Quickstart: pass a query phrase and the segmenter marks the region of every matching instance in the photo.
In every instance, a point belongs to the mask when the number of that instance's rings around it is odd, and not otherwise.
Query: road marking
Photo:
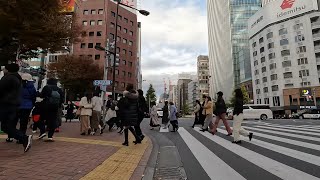
[[[320,138],[308,136],[301,135],[288,133],[276,131],[274,130],[270,130],[255,128],[247,126],[241,126],[247,129],[257,130],[258,131],[270,133],[275,134],[281,135],[289,137],[299,138],[302,139],[315,141],[320,142]]]
[[[224,179],[237,180],[245,180],[245,178],[243,177],[223,161],[211,151],[201,143],[195,138],[187,131],[183,128],[180,128],[178,132],[182,138],[196,158],[205,171],[211,179],[216,179],[220,180]]]
[[[282,128],[271,127],[261,126],[257,126],[257,128],[271,129],[274,130],[281,130],[283,131],[296,133],[298,132],[295,130],[286,129],[281,127]],[[309,135],[318,135],[319,137],[319,133],[305,132],[300,132],[298,133]]]
[[[254,140],[250,141],[246,139],[242,139],[242,141],[246,141],[247,142],[270,150],[276,152],[289,156],[293,158],[301,160],[315,165],[320,166],[320,157],[299,151],[291,149],[281,146],[277,145],[267,142],[262,141],[257,139],[252,139]],[[226,130],[222,129],[221,128],[219,132],[220,132],[226,135],[228,134]],[[259,136],[262,134],[258,133],[254,133],[255,136]]]
[[[277,176],[285,180],[301,180],[305,179],[312,180],[319,180],[319,178],[313,176],[301,171],[281,163],[250,150],[238,145],[232,143],[216,135],[213,136],[213,135],[207,132],[205,133],[201,133],[197,132],[200,134],[215,142],[221,146],[238,155],[252,163]]]
[[[306,129],[302,127],[301,128],[299,127],[286,127],[279,125],[266,125],[264,126],[271,127],[276,127],[284,129],[299,130],[302,132],[307,131],[311,132],[320,133],[320,130],[314,129]]]

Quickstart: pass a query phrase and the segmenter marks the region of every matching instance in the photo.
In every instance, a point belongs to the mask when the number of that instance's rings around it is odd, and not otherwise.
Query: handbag
[[[79,108],[76,112],[76,116],[80,116],[81,114],[81,108]]]
[[[40,115],[33,115],[32,118],[33,122],[35,122],[35,123],[39,121],[40,119]]]

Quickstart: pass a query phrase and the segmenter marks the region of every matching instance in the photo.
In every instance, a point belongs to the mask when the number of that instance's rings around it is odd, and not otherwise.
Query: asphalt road
[[[243,179],[262,180],[278,179],[299,180],[303,180],[320,179],[320,120],[270,120],[264,121],[250,120],[244,121],[243,126],[246,130],[254,133],[253,141],[249,141],[247,137],[242,137],[242,145],[231,144],[233,137],[227,137],[222,122],[216,135],[200,132],[200,127],[190,128],[194,121],[190,118],[181,118],[179,122],[180,127],[178,132],[166,132],[158,128],[154,130],[150,130],[148,126],[149,119],[145,119],[142,125],[144,131],[152,140],[154,147],[145,175],[144,179],[148,180],[155,179],[168,179],[172,180],[177,179],[202,180],[218,179],[233,180]],[[232,126],[232,120],[228,123]]]

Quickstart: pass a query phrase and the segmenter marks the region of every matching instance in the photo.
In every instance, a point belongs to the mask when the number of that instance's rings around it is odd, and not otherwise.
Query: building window
[[[272,63],[271,65],[270,63],[270,70],[275,69],[276,69],[276,63]]]
[[[125,88],[125,83],[121,83],[121,87],[124,88]]]
[[[293,87],[295,85],[291,83],[289,84],[285,84],[285,87]]]
[[[282,50],[281,52],[281,56],[284,57],[285,56],[289,56],[290,54],[290,50]]]
[[[306,52],[306,46],[300,46],[302,47],[298,47],[297,50],[297,54]]]
[[[256,79],[255,82],[256,85],[260,84],[260,80],[258,79]]]
[[[115,87],[118,87],[119,83],[117,80],[115,83]]]
[[[132,21],[130,21],[130,25],[133,26],[134,24],[134,22]]]
[[[96,14],[96,10],[91,10],[91,14]]]
[[[122,54],[126,54],[127,52],[126,48],[125,50],[124,48],[122,51]]]
[[[122,20],[122,16],[120,15],[118,15],[118,19],[121,20]]]
[[[282,64],[283,68],[290,67],[291,67],[291,61],[283,61]]]
[[[268,93],[268,87],[264,87],[263,90],[264,93]]]
[[[117,68],[115,71],[116,76],[117,75],[119,75],[119,70]]]
[[[307,64],[308,64],[308,59],[306,58],[301,58],[299,59],[298,60],[298,65]]]
[[[94,32],[89,32],[89,36],[94,36]]]
[[[292,72],[285,72],[287,73],[283,73],[284,79],[292,78],[293,77]]]
[[[103,25],[103,21],[102,20],[98,20],[98,25]]]
[[[123,38],[123,40],[122,40],[124,44],[127,44],[127,39]]]
[[[121,31],[121,26],[118,25],[117,28],[118,31]]]
[[[88,22],[86,21],[82,21],[82,25],[87,26],[88,24]]]
[[[112,17],[115,17],[116,15],[116,13],[112,11],[111,12]]]
[[[133,66],[133,62],[129,62],[129,67],[132,67]]]
[[[260,53],[263,53],[264,51],[264,47],[261,47],[260,49]]]
[[[259,40],[259,42],[260,44],[264,42],[264,38],[262,36]]]
[[[124,76],[126,76],[126,72],[124,71],[122,71],[122,76],[126,77]]]
[[[304,87],[307,86],[311,86],[311,82],[304,82],[299,84],[302,84],[300,85]]]
[[[294,30],[303,30],[303,24],[301,23],[294,25]]]
[[[88,10],[84,10],[83,13],[84,15],[88,15],[89,13],[89,11]]]
[[[93,48],[93,43],[89,43],[88,46],[88,48]]]
[[[262,73],[266,72],[266,67],[262,67]]]
[[[129,46],[132,46],[133,44],[133,42],[131,41],[129,41]]]
[[[120,47],[117,47],[117,53],[120,53]]]
[[[288,45],[289,44],[289,40],[287,39],[282,39],[281,41],[280,39],[280,44],[281,46]]]
[[[281,29],[279,31],[279,35],[281,35],[279,36],[284,35],[288,33],[286,28]]]
[[[269,59],[269,60],[274,59],[276,57],[275,54],[276,53],[271,53],[268,55]]]
[[[81,48],[85,48],[86,47],[86,43],[81,43]]]
[[[273,98],[273,105],[276,106],[280,106],[280,97],[278,96],[274,97]]]
[[[90,23],[91,26],[94,26],[95,25],[95,21],[93,20],[91,20]]]
[[[271,81],[277,80],[277,74],[272,74],[271,77]]]
[[[102,36],[102,31],[97,31],[97,36]]]
[[[113,28],[115,27],[115,24],[112,22],[111,21],[110,27]]]
[[[261,57],[261,63],[264,63],[266,61],[265,57]]]
[[[127,24],[128,22],[128,18],[124,18],[124,20]]]
[[[252,43],[252,46],[253,48],[256,47],[256,42]]]
[[[96,46],[101,46],[101,43],[96,43]]]
[[[133,36],[133,31],[130,31],[129,35],[132,36]]]
[[[128,77],[131,78],[132,77],[132,73],[130,72],[128,72]]]
[[[260,94],[260,89],[256,89],[256,94]]]
[[[267,39],[273,38],[273,32],[269,32],[267,35]]]
[[[272,85],[272,91],[278,91],[279,89],[278,85],[274,85],[273,87]]]
[[[304,35],[298,35],[296,36],[295,37],[295,42],[300,42],[305,41],[305,39]]]
[[[269,104],[269,98],[264,98],[264,102],[265,104]]]
[[[114,40],[115,39],[115,35],[111,33],[110,34],[110,39]]]
[[[266,83],[267,81],[267,77],[263,77],[262,81],[263,79],[263,83]]]
[[[103,14],[103,9],[99,9],[98,12],[98,14]]]
[[[95,60],[100,60],[100,55],[98,54],[99,55],[95,55]]]
[[[300,70],[299,73],[299,77],[304,77],[309,76],[309,70]]]
[[[268,49],[270,49],[274,48],[274,42],[272,42],[268,44]]]
[[[258,60],[254,61],[254,66],[257,66],[258,65],[258,61],[256,61]]]
[[[132,51],[129,51],[130,56],[134,56],[133,55]]]
[[[128,31],[127,27],[126,29],[125,27],[123,30],[124,33],[127,33]]]
[[[122,60],[122,64],[125,65],[126,65],[126,60]]]
[[[258,75],[259,74],[259,70],[255,70],[255,75]]]
[[[253,53],[253,57],[257,56],[257,51],[254,51]]]

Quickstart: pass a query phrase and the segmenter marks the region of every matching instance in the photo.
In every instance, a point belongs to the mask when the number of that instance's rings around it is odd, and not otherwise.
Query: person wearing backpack
[[[43,102],[44,108],[44,119],[46,120],[48,131],[49,129],[48,136],[48,142],[53,142],[53,137],[56,127],[57,129],[58,124],[57,119],[59,107],[60,107],[63,101],[63,92],[57,85],[57,80],[53,78],[49,78],[51,79],[48,79],[47,84],[43,89],[41,93],[41,98],[45,99],[44,100]]]

